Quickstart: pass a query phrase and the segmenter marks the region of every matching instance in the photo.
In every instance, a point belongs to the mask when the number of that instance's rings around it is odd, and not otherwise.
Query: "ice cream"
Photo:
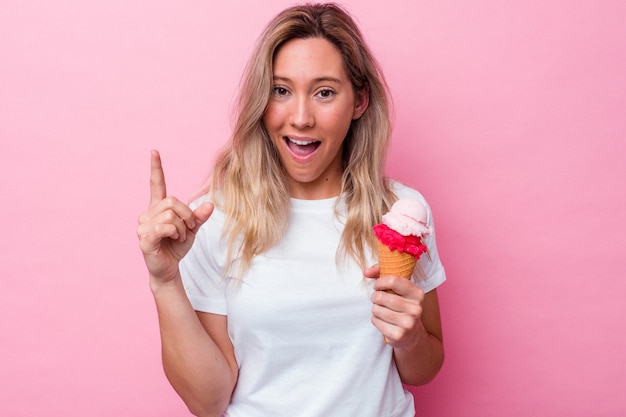
[[[378,248],[380,276],[395,275],[410,279],[417,261],[428,249],[421,239],[433,231],[427,224],[427,212],[425,207],[419,200],[406,198],[397,200],[392,206],[389,212],[382,216],[382,223],[375,225],[373,229],[378,241]]]

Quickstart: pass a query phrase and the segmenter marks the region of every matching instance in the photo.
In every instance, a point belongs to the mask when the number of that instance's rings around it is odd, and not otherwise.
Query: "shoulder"
[[[431,207],[426,199],[421,192],[396,180],[390,179],[388,181],[391,191],[395,194],[398,199],[403,198],[412,198],[417,200],[421,202],[426,208],[428,221],[429,225],[433,226],[432,213]]]
[[[398,199],[403,198],[413,198],[421,201],[422,203],[427,204],[425,197],[419,191],[396,180],[390,179],[388,180],[391,191],[395,194]]]

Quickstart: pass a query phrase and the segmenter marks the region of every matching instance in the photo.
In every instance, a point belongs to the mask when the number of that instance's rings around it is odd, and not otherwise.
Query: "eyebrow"
[[[328,76],[322,76],[324,77],[319,77],[312,80],[314,82],[312,83],[327,82],[331,82],[340,84],[342,81],[339,79],[334,77]],[[273,77],[274,82],[278,81],[285,82],[291,82],[291,79],[287,77],[279,76],[274,76],[274,79]]]

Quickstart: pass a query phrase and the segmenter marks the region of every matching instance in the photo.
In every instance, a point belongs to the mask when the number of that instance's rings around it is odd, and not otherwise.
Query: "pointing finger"
[[[150,187],[150,205],[154,204],[162,200],[166,197],[166,187],[163,169],[160,156],[158,151],[153,150],[151,154],[151,164]]]

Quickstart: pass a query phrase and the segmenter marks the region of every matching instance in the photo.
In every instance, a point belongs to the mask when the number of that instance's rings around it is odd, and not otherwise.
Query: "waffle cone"
[[[410,279],[417,261],[413,255],[389,249],[386,245],[378,241],[378,251],[380,272],[380,276],[393,275],[403,277],[407,279]]]

